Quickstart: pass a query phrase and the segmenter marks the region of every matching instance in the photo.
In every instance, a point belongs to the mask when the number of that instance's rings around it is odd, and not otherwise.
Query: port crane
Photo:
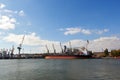
[[[11,58],[13,58],[14,52],[14,46],[13,44],[11,51]]]
[[[47,50],[47,53],[49,53],[49,49],[48,49],[47,45],[45,46]]]
[[[56,52],[56,50],[53,43],[52,45],[54,52],[55,54]]]
[[[61,42],[60,41],[60,46],[62,54],[64,52],[62,46]]]
[[[21,57],[20,54],[22,47],[25,36],[26,35],[24,35],[21,42],[17,48],[18,49],[18,53],[19,57]]]

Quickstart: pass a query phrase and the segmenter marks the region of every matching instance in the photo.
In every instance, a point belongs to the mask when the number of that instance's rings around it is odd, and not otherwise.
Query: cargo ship
[[[54,52],[55,53],[49,53],[49,50],[46,44],[47,54],[43,57],[46,59],[89,59],[93,58],[92,55],[92,51],[88,51],[87,48],[87,47],[89,43],[88,39],[87,42],[86,47],[72,48],[71,46],[71,42],[69,42],[69,46],[70,46],[68,49],[66,45],[64,45],[64,49],[62,49],[62,47],[61,42],[60,45],[62,51],[60,52],[62,53],[56,53],[56,48],[55,50],[54,44],[52,44]]]
[[[72,50],[71,48],[67,48],[67,49],[63,51],[65,52],[59,53],[49,53],[44,56],[45,59],[92,59],[93,57],[92,56],[92,52],[87,50],[84,46],[82,49],[82,50],[78,49],[74,49]]]

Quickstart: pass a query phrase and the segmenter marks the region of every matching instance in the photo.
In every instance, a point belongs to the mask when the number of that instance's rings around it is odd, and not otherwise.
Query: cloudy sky
[[[107,48],[110,50],[113,49],[120,49],[120,1],[118,0],[0,0],[0,49],[10,49],[14,44],[15,49],[15,53],[17,53],[17,48],[22,41],[23,36],[25,35],[24,42],[23,40],[22,52],[31,52],[31,53],[35,52],[39,53],[46,52],[46,48],[45,46],[46,44],[51,51],[52,52],[53,50],[52,45],[53,43],[58,52],[60,51],[60,41],[62,45],[62,46],[67,45],[69,48],[69,42],[71,42],[72,47],[81,47],[86,46],[87,42],[85,41],[89,40],[89,42],[88,49],[94,51],[102,51]]]

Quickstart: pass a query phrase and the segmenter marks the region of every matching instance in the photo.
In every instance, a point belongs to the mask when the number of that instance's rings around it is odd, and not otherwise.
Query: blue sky
[[[22,35],[26,34],[23,47],[26,49],[26,52],[31,49],[36,52],[40,52],[39,51],[40,48],[43,52],[45,51],[42,50],[45,44],[49,45],[53,43],[57,45],[57,43],[61,42],[64,44],[63,45],[70,41],[74,41],[73,42],[73,46],[77,46],[74,43],[78,44],[80,43],[75,42],[75,40],[79,40],[78,42],[82,40],[84,45],[85,45],[84,41],[88,40],[92,41],[90,47],[93,47],[93,48],[89,48],[92,50],[96,44],[98,43],[102,46],[100,46],[97,47],[101,49],[106,47],[110,49],[116,48],[118,49],[120,48],[120,44],[115,44],[116,39],[119,43],[120,39],[120,31],[119,33],[120,27],[120,1],[118,0],[13,0],[0,0],[0,22],[1,20],[0,29],[0,37],[1,39],[0,44],[1,44],[0,48],[10,48],[12,44],[16,47],[20,43]],[[108,45],[103,46],[101,45],[105,43],[107,42],[105,41],[109,41],[109,39],[113,42],[114,46],[113,47],[109,47],[111,42],[108,43]],[[99,41],[96,43],[93,41]],[[103,41],[100,43],[101,39]],[[38,49],[38,50],[34,50],[34,49]]]

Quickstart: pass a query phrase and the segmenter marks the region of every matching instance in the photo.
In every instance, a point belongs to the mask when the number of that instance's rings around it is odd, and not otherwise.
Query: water
[[[0,80],[120,80],[120,70],[119,72],[120,64],[120,60],[118,59],[81,59],[61,60],[55,60],[35,59],[23,59],[19,60],[15,59],[16,60],[0,60]]]

